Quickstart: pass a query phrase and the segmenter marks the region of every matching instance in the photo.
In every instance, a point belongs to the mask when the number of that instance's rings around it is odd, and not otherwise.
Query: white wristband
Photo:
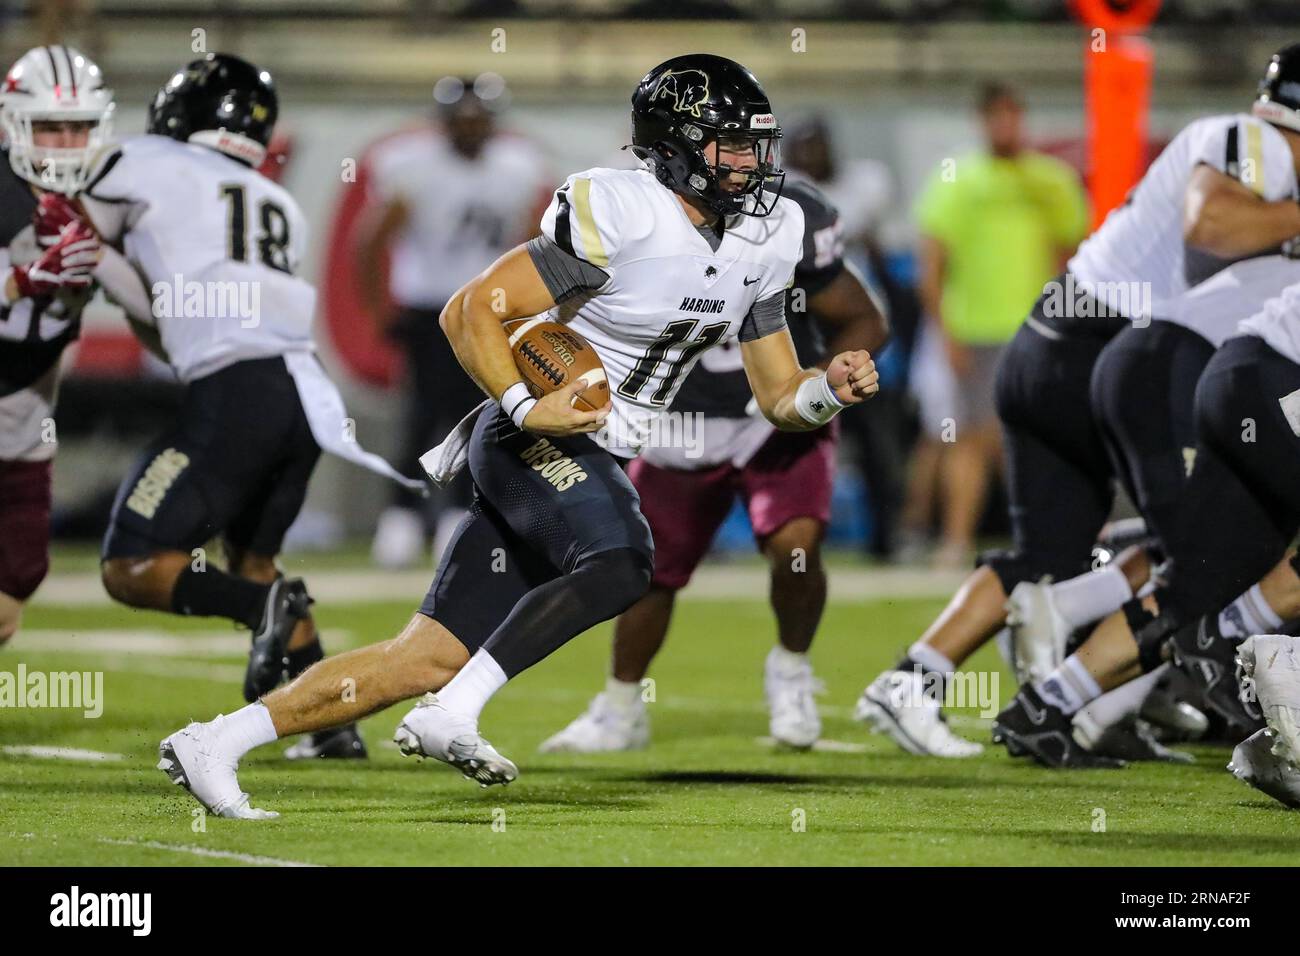
[[[522,430],[524,420],[528,413],[537,403],[537,399],[533,398],[526,384],[521,381],[510,386],[503,394],[499,403],[501,407],[516,426]]]
[[[846,406],[838,398],[829,384],[825,371],[814,377],[805,379],[797,388],[795,399],[795,407],[802,418],[810,424],[823,425],[828,422]]]

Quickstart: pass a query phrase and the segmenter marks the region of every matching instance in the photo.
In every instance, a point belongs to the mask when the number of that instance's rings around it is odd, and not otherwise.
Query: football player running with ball
[[[460,361],[488,396],[466,438],[467,463],[477,491],[471,511],[450,545],[424,603],[401,634],[387,641],[319,662],[289,685],[231,715],[191,725],[162,741],[160,766],[214,813],[234,817],[264,817],[240,790],[235,771],[244,752],[281,737],[343,724],[424,693],[395,734],[402,752],[442,759],[484,786],[515,780],[518,769],[479,734],[478,719],[486,703],[506,682],[590,627],[619,614],[646,593],[654,563],[652,538],[623,465],[648,445],[657,420],[704,349],[737,337],[754,396],[765,417],[782,430],[812,430],[878,391],[878,375],[867,351],[840,352],[824,371],[801,368],[784,316],[784,294],[801,254],[804,224],[799,206],[781,196],[780,130],[767,95],[751,72],[731,60],[699,53],[670,59],[645,75],[633,95],[633,150],[645,165],[637,170],[593,169],[570,177],[558,190],[542,221],[542,236],[512,250],[452,297],[440,320]],[[503,323],[543,315],[565,323],[597,349],[611,386],[612,403],[593,411],[574,408],[581,380],[535,400],[522,380]],[[570,459],[555,484],[532,464],[539,457],[552,462]],[[349,678],[357,692],[342,699],[337,687]]]
[[[779,745],[802,749],[814,746],[822,731],[815,696],[818,684],[808,655],[826,603],[827,577],[820,555],[823,534],[830,517],[838,421],[813,431],[778,432],[756,413],[736,342],[707,352],[675,396],[671,411],[696,416],[703,429],[698,449],[667,441],[646,450],[628,469],[655,540],[656,560],[650,590],[615,623],[610,673],[604,689],[581,715],[541,745],[542,751],[598,752],[638,749],[649,745],[650,719],[641,684],[668,634],[677,592],[688,584],[738,495],[745,504],[757,546],[769,563],[770,599],[778,637],[764,664],[764,687],[771,739]],[[843,259],[839,213],[810,181],[795,176],[786,182],[784,195],[801,205],[805,218],[804,249],[788,294],[791,334],[801,361],[812,366],[848,349],[878,350],[887,336],[887,321],[861,279]],[[831,344],[825,344],[817,320],[836,331]]]

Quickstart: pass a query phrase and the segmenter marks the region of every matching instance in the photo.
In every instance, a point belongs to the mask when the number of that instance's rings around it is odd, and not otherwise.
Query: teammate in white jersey
[[[1047,606],[1042,577],[1058,580],[1051,594],[1058,635],[1098,620],[1130,600],[1149,575],[1147,552],[1131,548],[1099,573],[1088,573],[1094,541],[1111,511],[1115,475],[1125,482],[1159,535],[1182,509],[1189,448],[1194,445],[1192,390],[1214,347],[1179,321],[1190,310],[1180,298],[1191,286],[1238,260],[1274,253],[1300,231],[1300,207],[1295,200],[1300,136],[1279,120],[1270,101],[1262,96],[1249,115],[1223,115],[1194,121],[1155,160],[1124,206],[1114,210],[1071,260],[1064,275],[1051,283],[1013,340],[998,372],[998,406],[1006,437],[1014,550],[989,554],[904,661],[865,690],[857,713],[912,752],[962,757],[978,751],[942,724],[937,703],[921,690],[924,675],[937,683],[1008,623],[1008,598],[1016,595],[1014,621],[1023,621]],[[1054,753],[1051,759],[1079,764],[1105,760],[1072,743]],[[1042,678],[1062,658],[1059,646],[1033,679]],[[1217,321],[1222,330],[1243,312]],[[1035,663],[1022,652],[1022,671]]]
[[[623,171],[595,169],[568,178],[543,218],[542,236],[510,252],[453,297],[441,319],[460,360],[490,398],[471,421],[467,462],[477,490],[474,506],[450,547],[421,610],[397,639],[323,661],[289,686],[230,716],[190,726],[162,741],[162,766],[214,813],[260,817],[240,791],[234,770],[245,751],[284,735],[333,726],[432,690],[400,723],[396,737],[403,751],[449,762],[484,786],[511,782],[518,770],[478,733],[478,716],[487,701],[505,682],[586,629],[621,612],[646,592],[653,564],[653,545],[633,487],[619,464],[646,446],[659,416],[704,348],[738,336],[754,396],[767,419],[784,430],[810,430],[825,424],[842,408],[873,395],[878,386],[874,365],[865,350],[839,353],[824,372],[800,368],[784,317],[784,292],[802,252],[803,220],[797,205],[780,196],[779,129],[767,96],[748,69],[711,54],[670,59],[647,74],[633,95],[633,148],[647,168]],[[582,333],[599,353],[611,383],[612,405],[587,413],[570,405],[581,384],[533,400],[519,375],[502,323],[541,315],[554,316]],[[337,688],[342,673],[358,680],[356,697],[340,701]]]
[[[99,157],[79,198],[102,240],[122,250],[152,292],[151,314],[134,318],[154,326],[144,331],[187,387],[179,416],[168,432],[148,446],[120,487],[102,550],[102,580],[110,596],[124,604],[182,614],[226,617],[254,631],[243,695],[251,701],[324,656],[309,610],[310,599],[302,580],[283,578],[275,562],[285,533],[297,514],[322,448],[396,477],[392,469],[347,440],[341,399],[318,365],[311,337],[316,292],[296,271],[307,246],[305,218],[289,193],[257,172],[276,123],[279,100],[269,74],[236,57],[214,53],[185,67],[160,90],[149,107],[148,135],[126,140]],[[293,755],[365,756],[360,737],[349,726],[327,738],[306,741]],[[217,569],[201,549],[217,536],[224,538],[228,570]]]
[[[1236,645],[1250,634],[1276,630],[1285,618],[1300,615],[1300,576],[1294,559],[1280,563],[1300,526],[1300,501],[1293,478],[1300,461],[1300,353],[1292,352],[1300,298],[1293,287],[1239,327],[1242,335],[1229,339],[1207,363],[1195,389],[1196,445],[1190,457],[1190,478],[1182,488],[1178,510],[1160,536],[1168,561],[1150,595],[1131,598],[1099,625],[1077,651],[1044,678],[1025,685],[998,718],[994,733],[1014,753],[1027,753],[1049,766],[1071,765],[1070,718],[1098,696],[1157,668],[1170,654],[1199,685],[1207,703],[1237,740],[1259,727],[1260,713],[1236,694]],[[1284,137],[1293,155],[1300,157],[1300,44],[1276,53],[1261,84],[1255,112]],[[1208,243],[1222,258],[1253,240],[1294,244],[1261,222],[1251,229],[1249,209],[1277,216],[1277,232],[1286,231],[1285,215],[1300,216],[1292,183],[1292,198],[1270,204],[1257,194],[1225,191],[1215,230],[1223,244]]]

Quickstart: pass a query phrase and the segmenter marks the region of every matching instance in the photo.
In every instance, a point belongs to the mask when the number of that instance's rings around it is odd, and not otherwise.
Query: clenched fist
[[[865,350],[841,352],[832,359],[826,371],[827,382],[840,402],[846,405],[859,403],[879,392],[879,375],[869,352]]]

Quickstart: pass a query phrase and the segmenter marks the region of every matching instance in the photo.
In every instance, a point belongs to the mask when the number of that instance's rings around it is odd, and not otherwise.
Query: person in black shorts
[[[131,316],[146,340],[165,357],[186,387],[179,416],[172,427],[145,450],[119,488],[103,546],[100,576],[110,597],[131,607],[226,618],[253,631],[242,695],[251,702],[324,657],[304,582],[283,577],[276,562],[286,532],[302,508],[310,477],[323,449],[400,480],[388,463],[362,450],[347,428],[342,400],[320,366],[310,334],[316,291],[296,273],[307,246],[305,218],[292,195],[257,171],[276,124],[278,96],[268,73],[236,57],[215,53],[182,68],[154,98],[149,108],[148,135],[123,140],[100,154],[78,199],[104,243],[123,249],[153,294],[148,314]],[[354,726],[300,740],[289,752],[290,757],[366,755]],[[225,569],[204,550],[215,538],[225,542]]]

